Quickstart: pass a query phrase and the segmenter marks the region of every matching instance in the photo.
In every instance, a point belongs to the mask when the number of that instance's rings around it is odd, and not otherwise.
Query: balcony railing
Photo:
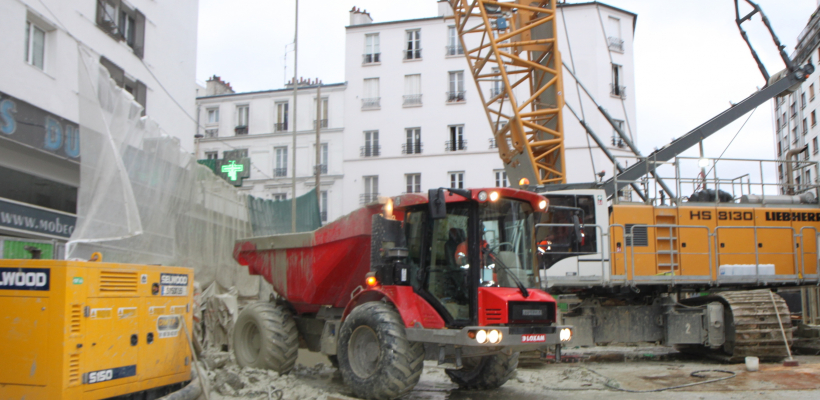
[[[368,146],[362,146],[360,149],[360,156],[363,157],[376,157],[380,155],[380,145],[372,145]]]
[[[328,119],[321,119],[320,121],[319,119],[321,126],[320,124],[320,128],[327,128],[328,126]],[[317,120],[313,120],[313,126],[314,130],[316,128]]]
[[[328,173],[328,166],[325,164],[314,165],[314,175],[318,169],[320,175],[324,175]]]
[[[421,154],[423,149],[423,143],[419,142],[415,142],[417,143],[403,143],[402,146],[402,154]]]
[[[497,141],[495,138],[490,138],[489,141],[489,149],[496,149],[498,148]]]
[[[456,45],[454,46],[446,46],[446,55],[448,56],[452,56],[463,55],[464,53],[463,47],[460,45]]]
[[[622,39],[615,37],[608,37],[608,44],[609,50],[610,50],[623,53],[624,51],[624,42]]]
[[[238,135],[247,135],[248,133],[248,127],[246,126],[236,126],[235,129],[235,134]]]
[[[403,50],[404,60],[422,59],[422,49],[414,49],[412,50]]]
[[[380,63],[380,53],[372,53],[370,54],[363,54],[363,64]]]
[[[286,177],[287,175],[287,168],[274,168],[273,172],[275,177]]]
[[[467,140],[463,140],[449,141],[449,140],[445,142],[445,151],[457,151],[466,150],[467,148]]]
[[[447,91],[446,94],[447,102],[463,102],[465,99],[465,95],[466,91]]]
[[[364,193],[360,195],[360,204],[369,204],[369,203],[377,201],[379,196],[379,193]]]
[[[626,99],[626,88],[627,87],[613,84],[610,84],[611,89],[610,94],[611,92],[611,96],[618,97],[622,99]]]
[[[288,126],[287,122],[282,122],[284,123],[275,123],[274,126],[274,130],[277,132],[285,132],[288,130]]]
[[[363,98],[362,101],[362,110],[379,109],[380,109],[380,97],[376,97],[374,98]]]
[[[204,133],[204,137],[209,138],[213,138],[218,137],[218,129],[205,129]]]
[[[417,106],[422,105],[422,94],[414,94],[410,95],[403,95],[403,106]]]

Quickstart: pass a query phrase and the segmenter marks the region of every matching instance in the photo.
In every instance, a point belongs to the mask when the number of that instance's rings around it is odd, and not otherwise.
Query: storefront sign
[[[0,199],[0,227],[9,228],[15,230],[39,234],[57,238],[69,238],[74,230],[76,222],[76,216],[70,214],[51,211],[42,208],[32,207],[25,204],[4,199]]]
[[[0,137],[30,146],[64,157],[78,161],[80,160],[80,134],[78,125],[61,117],[57,116],[16,98],[0,92]]]

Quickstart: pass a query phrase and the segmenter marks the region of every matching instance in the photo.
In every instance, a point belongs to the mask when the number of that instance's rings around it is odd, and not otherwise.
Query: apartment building
[[[478,187],[509,186],[478,91],[489,99],[502,91],[501,80],[477,87],[471,74],[456,32],[449,2],[438,0],[439,12],[435,17],[375,23],[369,14],[354,7],[350,12],[350,24],[346,30],[345,70],[347,85],[345,96],[347,122],[344,133],[344,185],[343,212],[348,212],[381,196],[391,196],[438,187]],[[630,133],[636,133],[633,52],[632,43],[637,15],[597,2],[574,4],[559,4],[558,30],[560,39],[559,48],[564,59],[599,103]],[[605,170],[609,177],[612,173],[611,164],[572,116],[564,110],[567,177],[570,182],[592,181],[596,172]],[[565,101],[578,111],[582,101],[588,124],[610,145],[613,153],[625,154],[625,145],[587,97],[579,99],[573,78],[564,73]]]
[[[295,172],[297,183],[295,197],[316,188],[314,168],[320,169],[320,210],[323,221],[332,220],[344,214],[341,209],[343,165],[341,157],[345,117],[344,95],[346,87],[345,83],[321,84],[320,97],[316,96],[319,82],[300,79],[297,94],[296,115],[294,115],[292,82],[282,89],[237,93],[219,77],[214,76],[208,80],[204,95],[197,98],[197,112],[200,129],[197,139],[196,151],[198,159],[220,159],[239,156],[250,158],[250,173],[238,189],[259,198],[279,200],[293,199],[292,180]],[[294,128],[296,132],[296,170],[293,170],[293,142]],[[320,128],[319,159],[316,158],[316,125]],[[317,98],[320,102],[317,118]]]
[[[776,97],[772,101],[776,158],[785,161],[789,160],[796,161],[807,160],[815,162],[820,161],[820,146],[818,140],[820,129],[817,124],[818,112],[820,112],[820,100],[816,97],[820,89],[820,68],[816,68],[815,72],[793,92]],[[806,26],[797,39],[797,44],[791,58],[798,65],[811,64],[817,66],[820,61],[820,5],[811,16]],[[777,175],[781,193],[804,191],[817,184],[818,172],[815,168],[807,164],[792,164],[792,177],[788,176],[788,166],[784,163],[778,163]]]
[[[78,101],[78,78],[81,65],[80,50],[90,52],[109,72],[118,85],[130,92],[143,107],[143,113],[159,123],[163,130],[178,140],[185,149],[193,150],[195,99],[195,69],[198,2],[194,0],[167,2],[143,0],[18,0],[0,2],[0,29],[4,38],[0,47],[0,68],[6,77],[0,83],[0,225],[0,235],[65,242],[70,236],[76,220],[77,194],[80,183],[79,162],[82,158]]]

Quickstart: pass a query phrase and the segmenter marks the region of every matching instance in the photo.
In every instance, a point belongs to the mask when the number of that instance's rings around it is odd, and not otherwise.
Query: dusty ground
[[[800,367],[787,368],[777,364],[762,364],[759,372],[746,372],[744,364],[722,364],[715,362],[676,356],[661,348],[603,348],[595,353],[609,355],[601,358],[609,361],[550,364],[535,360],[522,360],[516,377],[497,390],[482,392],[459,391],[449,380],[442,369],[436,368],[435,362],[427,361],[420,382],[405,400],[453,400],[508,399],[523,400],[572,398],[577,399],[668,399],[761,400],[786,398],[797,400],[820,399],[820,356],[798,356]],[[211,399],[268,399],[269,387],[272,399],[280,398],[277,392],[281,391],[281,399],[294,400],[317,399],[347,399],[351,394],[342,381],[341,376],[322,355],[300,350],[298,366],[291,374],[281,377],[269,371],[249,369],[240,370],[228,360],[226,365],[208,372],[211,389]],[[735,372],[737,377],[718,382],[661,392],[635,393],[613,390],[608,385],[631,390],[650,390],[728,376],[727,374],[707,373],[707,378],[690,377],[692,371],[719,369]],[[626,357],[612,356],[626,353]],[[655,357],[665,361],[652,361]],[[640,361],[619,361],[636,359]]]

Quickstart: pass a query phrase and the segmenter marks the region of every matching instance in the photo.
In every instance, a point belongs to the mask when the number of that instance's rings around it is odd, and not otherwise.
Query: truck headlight
[[[496,330],[491,330],[488,335],[488,339],[490,343],[495,344],[500,342],[502,337],[502,335],[500,331]]]
[[[567,341],[571,340],[572,336],[572,332],[570,328],[562,328],[559,335],[560,341],[564,342]]]
[[[487,342],[487,332],[484,330],[479,330],[476,334],[476,339],[479,344],[482,344]]]

